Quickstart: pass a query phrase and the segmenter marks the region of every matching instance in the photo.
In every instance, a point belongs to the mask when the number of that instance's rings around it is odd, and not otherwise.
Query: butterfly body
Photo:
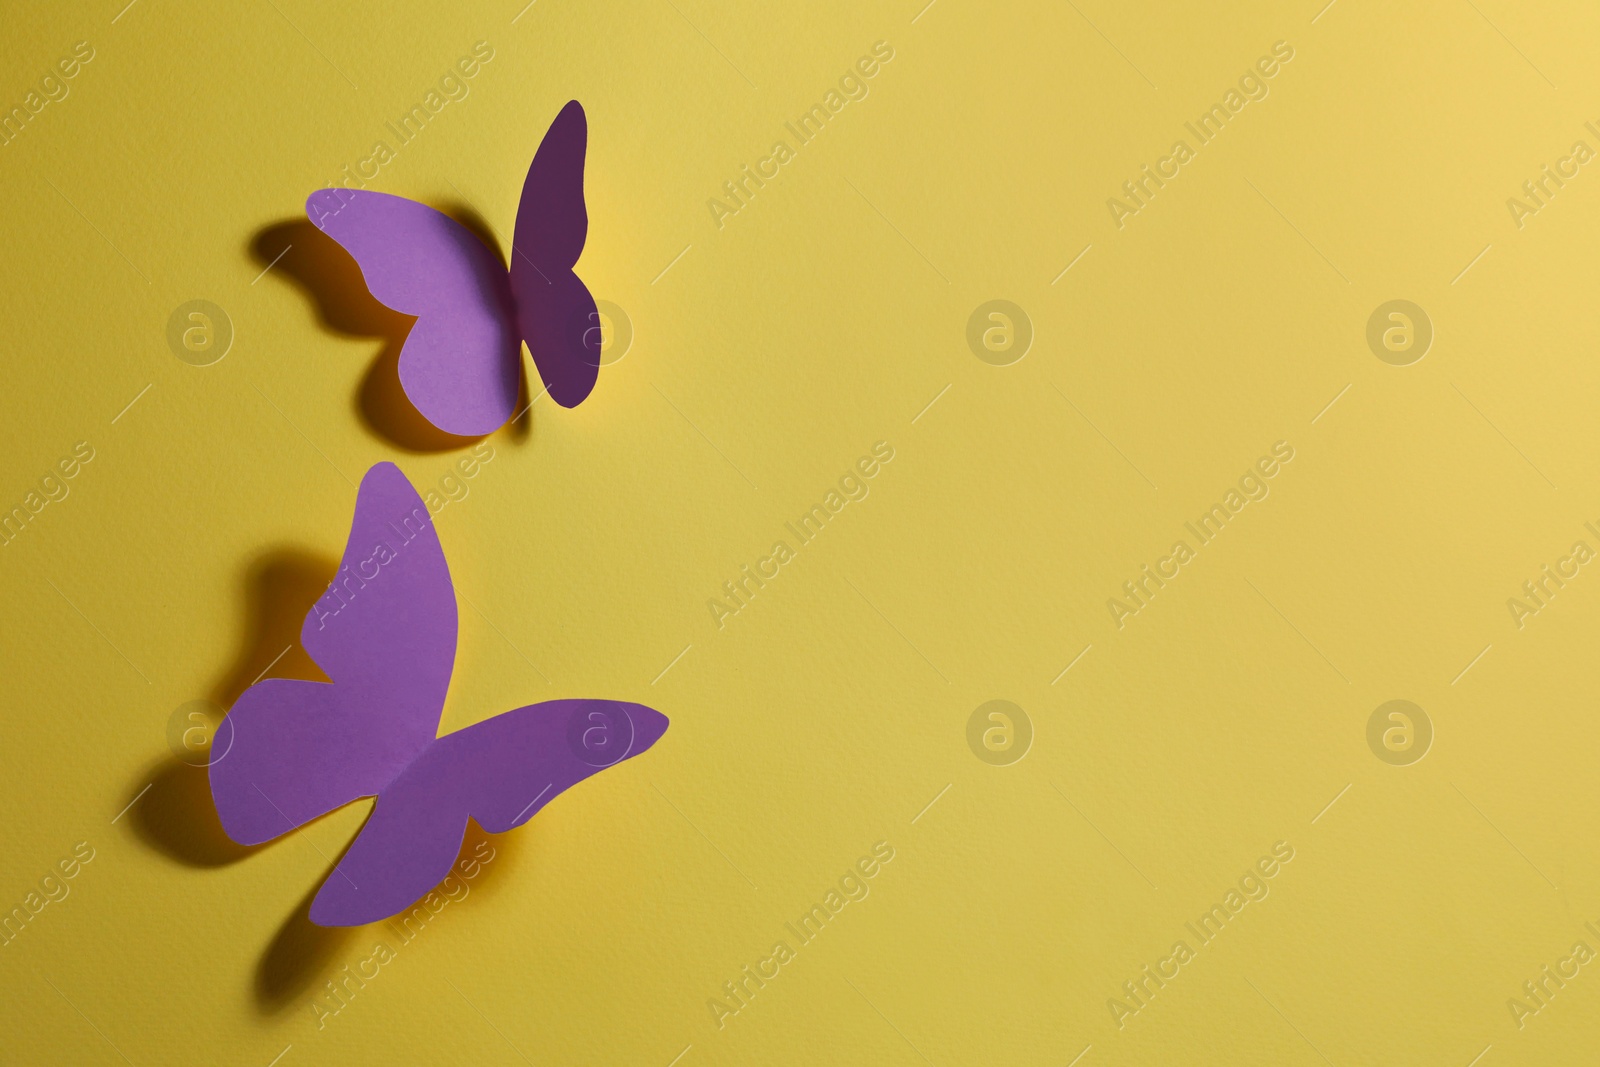
[[[587,126],[582,106],[571,100],[557,116],[538,149],[524,182],[508,266],[466,227],[433,208],[399,196],[363,190],[322,189],[306,200],[307,217],[355,258],[373,296],[391,309],[417,317],[400,353],[399,379],[408,398],[431,423],[449,433],[472,437],[493,432],[514,414],[521,387],[520,344],[526,343],[550,395],[562,406],[574,407],[590,394],[598,376],[600,336],[594,298],[573,270],[587,238],[587,214],[582,192]]]

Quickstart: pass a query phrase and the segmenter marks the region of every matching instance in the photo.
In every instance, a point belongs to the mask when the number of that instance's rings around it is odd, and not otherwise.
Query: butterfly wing
[[[429,422],[446,432],[471,437],[494,432],[512,415],[519,396],[521,367],[508,275],[496,256],[468,229],[431,207],[400,197],[369,191],[324,188],[307,199],[307,216],[356,259],[372,296],[393,310],[418,317],[399,354],[399,376],[406,395]]]
[[[433,742],[453,667],[458,617],[449,571],[427,508],[403,474],[392,463],[381,463],[368,470],[359,489],[350,534],[335,581],[307,615],[301,631],[301,645],[333,683],[270,678],[252,685],[236,702],[219,730],[217,749],[226,753],[209,767],[212,795],[226,833],[241,844],[266,841],[359,797],[376,794]]]
[[[564,407],[574,407],[590,394],[598,375],[601,336],[594,298],[572,270],[583,250],[587,231],[587,213],[582,189],[587,133],[586,116],[576,100],[565,105],[546,133],[527,173],[518,209],[510,267],[510,284],[515,300],[517,325],[551,397]]]
[[[643,705],[600,700],[559,700],[516,709],[436,740],[381,794],[367,823],[315,897],[309,917],[323,926],[352,926],[387,918],[413,905],[448,874],[460,848],[469,817],[494,834],[519,826],[563,791],[604,768],[648,749],[667,730],[667,717]]]

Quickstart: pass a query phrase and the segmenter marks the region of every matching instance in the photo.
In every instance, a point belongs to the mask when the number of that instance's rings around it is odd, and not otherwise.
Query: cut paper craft
[[[590,395],[599,373],[601,334],[595,301],[573,269],[584,247],[588,226],[582,184],[588,127],[583,109],[575,99],[566,104],[549,128],[528,170],[518,209],[509,268],[467,228],[433,208],[402,197],[348,188],[319,189],[306,202],[307,217],[355,258],[372,295],[391,309],[417,318],[399,353],[399,378],[409,400],[430,423],[448,433],[472,437],[493,432],[512,416],[518,399],[521,376],[520,342],[526,342],[547,391],[563,407],[574,407]]]
[[[234,841],[249,845],[273,839],[360,797],[377,796],[372,814],[313,900],[309,918],[320,926],[352,926],[383,919],[409,908],[450,873],[471,818],[492,834],[523,824],[565,789],[652,746],[667,730],[668,718],[641,704],[595,699],[562,699],[519,708],[442,737],[435,736],[456,656],[457,612],[450,573],[428,511],[405,476],[390,462],[370,468],[359,489],[349,539],[333,584],[305,617],[301,645],[332,683],[272,678],[254,684],[235,702],[217,737],[226,754],[210,766],[210,789],[224,829]]]

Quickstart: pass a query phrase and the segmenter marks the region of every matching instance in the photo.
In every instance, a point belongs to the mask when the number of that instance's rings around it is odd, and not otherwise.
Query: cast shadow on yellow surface
[[[336,969],[335,960],[340,951],[358,932],[358,927],[320,927],[309,920],[310,908],[322,884],[319,880],[308,891],[282,925],[261,956],[255,973],[254,990],[257,1007],[264,1013],[274,1013],[287,1007],[323,974]]]
[[[396,950],[427,931],[437,916],[471,901],[495,877],[491,872],[504,867],[514,835],[491,835],[469,819],[466,834],[450,875],[433,891],[440,900],[451,901],[435,914],[419,902],[412,912],[429,916],[426,922],[411,921],[404,929],[387,920],[362,927],[322,927],[310,922],[309,910],[322,882],[312,888],[280,928],[258,963],[254,986],[257,1008],[264,1014],[274,1014],[292,1006],[302,997],[316,996],[318,990],[312,988],[355,959],[369,955],[374,943],[381,941]],[[463,875],[464,870],[476,870],[474,876]],[[493,858],[484,862],[485,853]]]
[[[382,338],[383,347],[363,378],[352,406],[357,416],[371,430],[391,444],[413,453],[434,453],[460,450],[478,439],[445,433],[428,422],[406,397],[398,375],[399,355],[415,318],[388,309],[370,294],[358,264],[346,251],[304,217],[278,221],[259,230],[250,242],[251,255],[264,269],[269,265],[293,279],[315,303],[319,324],[337,335]],[[499,254],[499,243],[483,218],[469,208],[452,204],[444,212],[465,226]],[[510,425],[514,440],[526,439],[531,421],[527,396],[528,382],[523,374],[517,416]]]
[[[329,681],[300,645],[299,638],[304,619],[337,573],[338,563],[334,558],[287,545],[262,552],[247,568],[242,582],[248,622],[242,645],[233,664],[221,675],[210,696],[221,707],[227,710],[250,685],[268,673],[274,677]]]
[[[191,766],[174,757],[168,757],[141,776],[150,788],[130,811],[129,819],[135,832],[144,843],[168,857],[188,866],[205,868],[224,866],[242,859],[256,851],[256,847],[239,845],[229,838],[223,828],[212,801],[207,768]]]
[[[232,665],[221,676],[209,696],[220,707],[227,710],[249,685],[270,671],[274,676],[327,681],[299,644],[298,637],[303,618],[337,571],[334,560],[289,546],[263,552],[247,569],[242,580],[247,623],[242,646]],[[208,747],[203,746],[170,755],[142,772],[130,788],[130,797],[148,789],[128,813],[134,830],[146,844],[173,859],[190,866],[207,867],[226,865],[249,855],[254,849],[234,844],[223,830],[212,802],[206,765],[211,756]]]

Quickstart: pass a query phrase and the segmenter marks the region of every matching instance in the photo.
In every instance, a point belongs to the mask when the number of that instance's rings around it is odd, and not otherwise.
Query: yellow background
[[[1519,631],[1505,603],[1600,519],[1593,301],[1600,181],[1591,164],[1519,230],[1504,203],[1600,119],[1600,14],[1590,5],[1467,0],[1206,5],[712,4],[704,0],[353,7],[286,0],[224,5],[115,1],[7,9],[0,100],[8,110],[80,39],[96,56],[1,155],[4,506],[84,439],[97,456],[0,556],[5,696],[0,907],[16,906],[79,840],[97,855],[0,956],[1,1059],[19,1063],[681,1063],[1425,1064],[1588,1063],[1600,1033],[1600,968],[1587,967],[1519,1030],[1505,1003],[1600,920],[1595,704],[1600,583],[1588,567]],[[304,905],[365,816],[363,803],[258,850],[221,843],[202,776],[172,757],[167,722],[189,700],[230,701],[278,655],[332,571],[364,469],[392,458],[424,489],[456,460],[359,399],[393,322],[296,276],[298,252],[260,273],[295,235],[304,197],[354,163],[480,39],[496,56],[370,187],[446,206],[508,235],[530,153],[567,98],[587,107],[589,236],[579,273],[631,316],[636,340],[576,411],[541,400],[437,521],[463,610],[447,731],[537,699],[597,695],[651,703],[673,721],[655,749],[574,789],[497,849],[473,887],[320,1028],[311,998],[385,933],[310,929]],[[1104,604],[1279,439],[1297,454],[1221,536],[1119,631]],[[896,456],[826,531],[720,631],[705,604],[880,439]],[[1296,55],[1231,125],[1120,231],[1104,203],[1281,39]],[[897,850],[870,889],[720,1030],[706,1004],[879,840]],[[705,203],[882,39],[895,58],[748,206],[718,229]],[[1120,1030],[1106,1005],[1280,839],[1297,854],[1212,944]],[[1024,307],[1037,335],[1020,363],[990,367],[966,348],[967,316],[992,297]],[[1367,349],[1368,314],[1395,297],[1426,308],[1437,334],[1422,362],[1394,368]],[[1367,716],[1396,697],[1425,708],[1437,735],[1421,763],[1389,767],[1366,746]],[[189,367],[167,348],[168,314],[197,297],[224,307],[237,335],[221,363]],[[1036,734],[1022,762],[990,767],[967,748],[968,715],[997,697],[1020,704]],[[295,649],[272,672],[310,669]]]

